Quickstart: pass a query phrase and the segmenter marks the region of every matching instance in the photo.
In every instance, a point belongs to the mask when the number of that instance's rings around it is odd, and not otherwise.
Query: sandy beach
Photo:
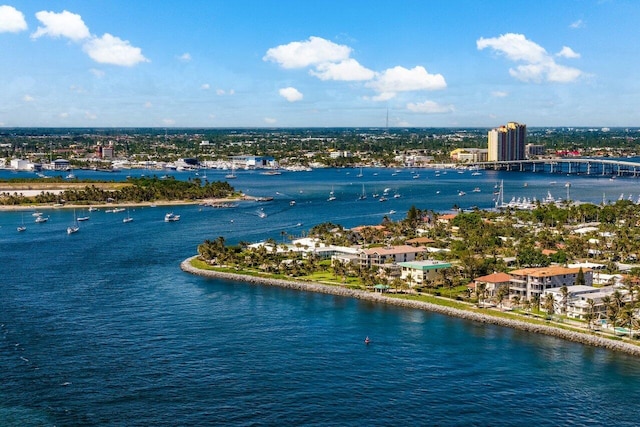
[[[205,277],[241,281],[252,284],[282,287],[302,291],[329,294],[372,301],[379,303],[434,312],[449,316],[531,332],[555,337],[578,343],[625,353],[636,356],[640,356],[640,346],[584,332],[571,331],[548,325],[537,324],[494,316],[489,314],[457,309],[425,302],[390,297],[381,293],[350,289],[337,286],[332,286],[309,282],[263,278],[252,276],[198,269],[191,265],[191,260],[198,256],[194,256],[182,262],[180,268],[186,272]]]
[[[124,202],[84,204],[74,204],[70,203],[60,204],[50,204],[8,205],[0,205],[0,212],[5,211],[28,211],[36,209],[40,210],[47,209],[86,209],[91,206],[98,208],[111,208],[122,207],[126,208],[141,207],[177,206],[186,205],[211,205],[225,203],[244,201],[256,201],[256,197],[244,195],[240,197],[191,200],[160,200],[152,202]]]

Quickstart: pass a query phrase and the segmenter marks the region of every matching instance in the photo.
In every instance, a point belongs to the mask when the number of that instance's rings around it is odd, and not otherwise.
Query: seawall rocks
[[[473,321],[501,326],[555,337],[575,342],[622,352],[636,356],[640,356],[640,347],[632,344],[586,333],[570,331],[547,325],[532,324],[527,322],[447,307],[425,302],[388,297],[383,294],[309,282],[264,278],[195,268],[191,264],[191,260],[196,257],[191,257],[181,263],[181,269],[186,272],[205,277],[239,281],[260,285],[274,286],[296,290],[335,295],[366,300],[408,308],[424,310]]]

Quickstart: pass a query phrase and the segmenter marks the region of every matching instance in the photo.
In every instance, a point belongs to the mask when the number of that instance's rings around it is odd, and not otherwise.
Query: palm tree
[[[550,316],[554,314],[555,300],[554,295],[550,293],[546,295],[544,303],[544,307],[546,312]]]
[[[595,316],[594,309],[595,305],[595,301],[590,298],[586,300],[587,304],[587,312],[585,315],[585,319],[587,322],[588,329],[591,330],[592,324],[592,322]]]
[[[481,306],[487,293],[486,283],[480,282],[482,283],[477,283],[476,288],[476,294],[478,298],[478,305]]]
[[[561,302],[562,306],[562,313],[566,315],[567,311],[568,298],[569,292],[567,285],[563,285],[560,289],[561,294],[562,298]],[[581,273],[582,269],[580,269]]]
[[[536,294],[531,297],[533,307],[535,307],[535,310],[539,312],[540,310],[541,299],[539,294]]]

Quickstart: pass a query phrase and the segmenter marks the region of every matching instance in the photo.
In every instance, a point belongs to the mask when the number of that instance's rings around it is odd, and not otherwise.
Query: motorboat
[[[164,221],[167,222],[172,222],[179,221],[180,219],[180,215],[177,215],[172,212],[165,214]]]

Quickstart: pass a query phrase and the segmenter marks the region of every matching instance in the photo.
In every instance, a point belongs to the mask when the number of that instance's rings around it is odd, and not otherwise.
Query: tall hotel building
[[[502,126],[498,128],[493,129],[488,132],[488,161],[500,161],[525,160],[526,130],[526,125],[513,122],[509,122],[506,126]]]

